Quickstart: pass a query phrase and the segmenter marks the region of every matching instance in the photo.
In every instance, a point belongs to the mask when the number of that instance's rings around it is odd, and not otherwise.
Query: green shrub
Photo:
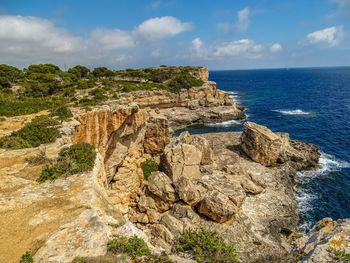
[[[203,85],[204,82],[201,80],[194,77],[189,73],[188,72],[184,72],[177,75],[177,76],[170,80],[168,84],[169,88],[172,92],[176,92],[176,93],[180,92],[181,89],[187,89],[187,90],[193,87],[197,87]]]
[[[87,67],[79,65],[78,65],[74,67],[69,69],[68,72],[75,75],[78,79],[80,79],[86,77],[87,77],[87,76],[90,71]]]
[[[183,252],[190,253],[194,258],[197,262],[204,263],[234,263],[239,262],[237,255],[233,246],[225,243],[223,239],[221,238],[217,232],[203,229],[196,230],[186,230],[181,236],[177,242],[176,247],[177,252]]]
[[[105,95],[103,90],[100,88],[96,88],[89,92],[89,95],[93,96],[93,98],[94,100],[99,102],[100,101],[105,101],[109,97]]]
[[[133,258],[145,256],[147,256],[151,254],[150,250],[145,242],[141,239],[136,236],[134,236],[130,238],[121,237],[115,238],[109,241],[107,245],[107,248],[110,253],[117,254],[123,253]]]
[[[17,82],[23,78],[23,72],[15,67],[8,65],[4,64],[0,64],[0,87],[7,88],[11,88],[11,85]]]
[[[56,97],[34,98],[29,98],[25,97],[17,98],[10,96],[0,95],[0,116],[4,116],[9,117],[22,115],[31,114],[44,110],[52,108],[53,104],[63,103],[62,99]]]
[[[94,68],[94,70],[92,72],[93,76],[98,77],[110,77],[114,76],[114,72],[105,67],[96,67],[98,68]]]
[[[26,162],[27,162],[31,165],[36,165],[43,164],[49,161],[49,160],[46,155],[44,151],[40,151],[37,155],[26,158]]]
[[[141,163],[141,167],[143,171],[144,177],[147,180],[151,173],[159,170],[159,168],[158,164],[154,161],[150,159],[147,160]]]
[[[26,74],[37,73],[47,74],[48,73],[54,74],[62,71],[60,69],[58,66],[51,64],[36,64],[34,65],[30,65],[26,71],[25,69]]]
[[[56,126],[59,122],[47,116],[38,116],[29,123],[19,130],[14,132],[7,136],[0,138],[0,148],[6,148],[17,149],[26,148],[37,147],[43,144],[54,142],[59,136],[59,132]]]
[[[93,88],[96,84],[94,79],[83,79],[81,80],[80,80],[76,83],[77,87],[77,89],[89,89]]]
[[[62,105],[55,108],[51,111],[51,116],[56,116],[60,118],[58,119],[65,120],[66,120],[72,117],[73,117],[73,115],[70,109],[64,105]]]
[[[47,180],[53,180],[57,178],[62,175],[70,175],[85,172],[91,171],[93,169],[96,157],[96,152],[95,148],[91,145],[86,143],[79,143],[63,149],[59,152],[57,160],[51,164],[46,166],[42,171],[41,174],[37,180],[39,182],[43,182]]]
[[[32,252],[30,251],[26,251],[25,254],[22,255],[20,261],[20,263],[32,263],[34,262]]]
[[[335,262],[350,263],[350,253],[347,253],[343,250],[339,250],[331,249],[330,252],[335,260],[337,261]]]

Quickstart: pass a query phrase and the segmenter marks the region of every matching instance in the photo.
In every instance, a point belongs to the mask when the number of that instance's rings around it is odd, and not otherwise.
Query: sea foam
[[[299,109],[291,110],[282,110],[278,109],[280,110],[274,110],[272,111],[278,112],[284,115],[310,115],[311,113],[312,112],[307,112]]]
[[[206,126],[215,127],[228,127],[237,125],[242,124],[239,121],[235,120],[229,120],[227,121],[215,123],[210,123],[206,124]]]
[[[298,172],[297,175],[296,181],[302,185],[306,185],[312,181],[317,179],[320,176],[326,175],[332,172],[338,171],[344,168],[350,168],[350,163],[346,161],[341,160],[332,155],[322,152],[321,151],[321,155],[319,159],[319,169],[312,171],[308,171]],[[313,209],[314,204],[318,197],[317,193],[313,192],[312,189],[307,189],[299,186],[296,190],[296,199],[298,203],[298,209],[300,214],[306,214]],[[306,231],[311,228],[312,222],[307,221],[298,226],[301,231]]]

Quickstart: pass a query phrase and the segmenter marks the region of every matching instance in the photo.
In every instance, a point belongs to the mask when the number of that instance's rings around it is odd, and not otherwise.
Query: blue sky
[[[350,66],[350,0],[295,0],[291,1],[263,0],[258,1],[240,0],[201,1],[169,0],[138,1],[134,0],[104,1],[62,1],[1,0],[0,5],[0,63],[7,63],[22,67],[32,63],[55,63],[63,67],[81,64],[92,67],[101,65],[118,68],[157,66],[161,64],[174,65],[200,65],[207,66],[211,69],[230,69],[321,66]]]

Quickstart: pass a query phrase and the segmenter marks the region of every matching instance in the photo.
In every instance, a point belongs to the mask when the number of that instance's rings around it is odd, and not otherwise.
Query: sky
[[[45,63],[54,63],[65,69],[78,64],[90,67],[105,66],[115,69],[150,67],[162,65],[197,65],[209,67],[209,69],[241,69],[341,66],[350,66],[350,0],[174,0],[117,0],[113,1],[71,0],[0,0],[0,63],[10,64],[22,68],[30,64]]]

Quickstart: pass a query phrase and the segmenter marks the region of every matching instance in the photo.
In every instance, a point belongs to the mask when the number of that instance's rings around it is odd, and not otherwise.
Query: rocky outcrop
[[[317,224],[308,234],[298,238],[294,242],[294,251],[299,255],[301,263],[320,263],[343,262],[348,262],[350,255],[350,220],[340,220],[334,221],[330,218],[326,218],[317,223]]]
[[[143,145],[144,145],[145,152],[151,154],[161,154],[164,150],[165,146],[170,142],[169,132],[168,121],[166,118],[155,117],[151,117],[149,121],[146,128],[145,136]]]
[[[317,148],[313,145],[290,140],[288,134],[280,134],[274,133],[266,127],[250,122],[246,122],[244,125],[244,130],[240,138],[241,143],[240,147],[251,159],[265,166],[272,166],[278,164],[285,163],[289,161],[295,164],[295,166],[298,170],[317,167],[318,160],[320,155]]]
[[[117,103],[119,105],[127,105],[134,103],[143,108],[148,108],[155,109],[158,115],[165,117],[168,120],[171,127],[175,127],[194,124],[197,123],[209,123],[215,121],[224,121],[234,119],[240,119],[245,118],[244,109],[231,99],[227,93],[216,88],[215,82],[207,81],[200,87],[194,87],[188,90],[184,89],[179,92],[181,93],[175,93],[165,90],[144,90],[126,93],[121,94],[120,99],[113,101],[113,104]]]
[[[237,208],[233,202],[227,196],[223,194],[218,191],[215,191],[211,192],[200,202],[198,210],[199,212],[214,221],[221,223],[225,222],[232,218],[232,217],[237,210]]]

